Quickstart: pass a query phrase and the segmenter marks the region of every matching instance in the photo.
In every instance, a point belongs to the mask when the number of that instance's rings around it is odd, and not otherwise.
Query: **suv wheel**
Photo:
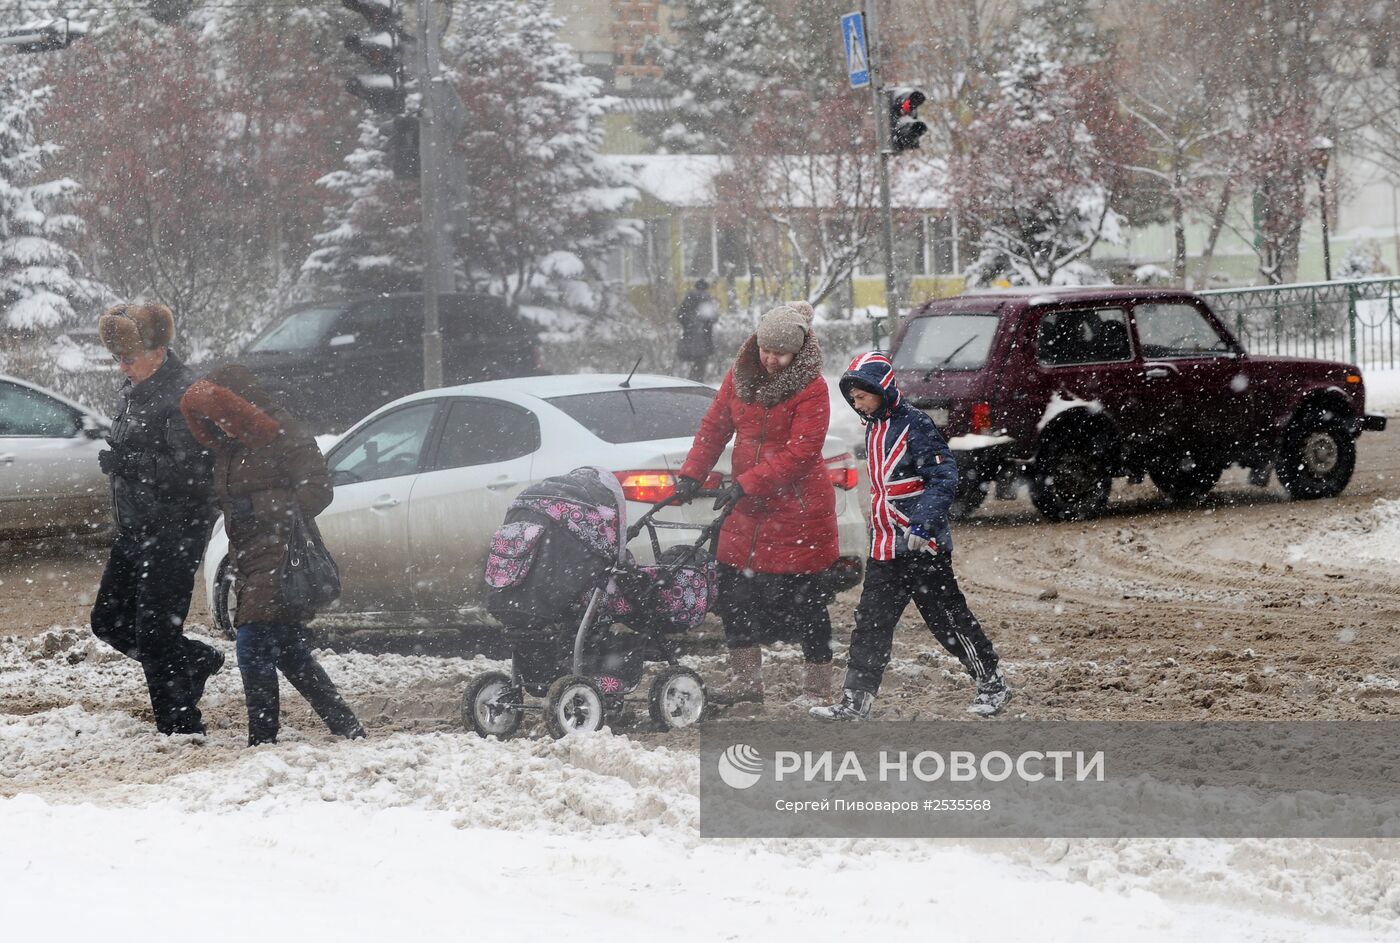
[[[1198,459],[1186,452],[1174,465],[1165,465],[1148,470],[1151,481],[1174,503],[1188,503],[1200,500],[1215,487],[1224,469],[1218,462]]]
[[[1280,481],[1294,499],[1312,499],[1332,497],[1341,493],[1349,482],[1355,467],[1356,445],[1348,424],[1335,412],[1326,409],[1306,412],[1293,420],[1284,432],[1276,462],[1276,471]]]
[[[1075,436],[1054,439],[1042,447],[1031,482],[1030,495],[1033,505],[1047,518],[1058,521],[1080,520],[1098,513],[1106,506],[1111,486],[1111,477],[1103,447],[1092,439]]]
[[[949,517],[953,520],[963,520],[971,517],[984,501],[991,482],[982,482],[974,478],[960,476],[949,511]]]

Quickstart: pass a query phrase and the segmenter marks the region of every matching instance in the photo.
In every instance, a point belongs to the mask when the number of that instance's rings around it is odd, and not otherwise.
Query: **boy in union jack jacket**
[[[891,361],[881,353],[856,356],[840,381],[840,391],[865,422],[871,502],[872,545],[851,642],[842,698],[835,704],[811,709],[814,715],[825,720],[859,720],[867,717],[890,657],[895,627],[911,598],[937,640],[964,666],[977,684],[977,695],[968,711],[985,717],[998,713],[1010,698],[993,646],[965,601],[952,569],[952,542],[948,516],[958,478],[955,460],[939,429],[925,413],[905,403],[895,382]]]

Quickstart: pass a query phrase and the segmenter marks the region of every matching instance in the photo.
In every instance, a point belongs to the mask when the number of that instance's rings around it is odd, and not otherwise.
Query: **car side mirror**
[[[105,426],[97,420],[92,417],[84,414],[80,419],[79,426],[82,435],[89,439],[97,440],[103,438],[107,431]]]

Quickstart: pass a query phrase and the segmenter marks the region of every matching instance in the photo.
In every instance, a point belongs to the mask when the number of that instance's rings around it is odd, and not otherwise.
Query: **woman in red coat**
[[[719,575],[718,609],[725,628],[730,657],[730,682],[710,693],[716,704],[763,700],[761,643],[781,640],[801,642],[807,664],[803,696],[816,702],[831,695],[831,626],[819,575],[838,559],[838,535],[834,490],[822,457],[830,409],[821,348],[811,330],[812,307],[797,301],[770,310],[741,348],[702,424],[680,473],[680,494],[693,496],[732,437],[732,483],[721,501],[737,501],[721,532],[718,549]]]

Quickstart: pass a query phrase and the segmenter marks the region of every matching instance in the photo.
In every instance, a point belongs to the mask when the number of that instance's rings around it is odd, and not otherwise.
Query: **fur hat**
[[[167,306],[157,303],[143,304],[124,304],[113,306],[100,316],[98,327],[99,337],[106,348],[115,356],[129,356],[169,346],[174,334],[174,322],[172,313]]]
[[[768,311],[762,316],[757,331],[758,344],[761,349],[794,354],[801,350],[811,327],[814,315],[813,307],[806,302],[798,301],[783,304]]]
[[[218,445],[221,435],[254,449],[271,444],[283,431],[281,424],[263,408],[269,404],[266,395],[247,368],[234,364],[218,368],[190,386],[180,400],[180,409],[193,435],[203,445],[211,448]]]

